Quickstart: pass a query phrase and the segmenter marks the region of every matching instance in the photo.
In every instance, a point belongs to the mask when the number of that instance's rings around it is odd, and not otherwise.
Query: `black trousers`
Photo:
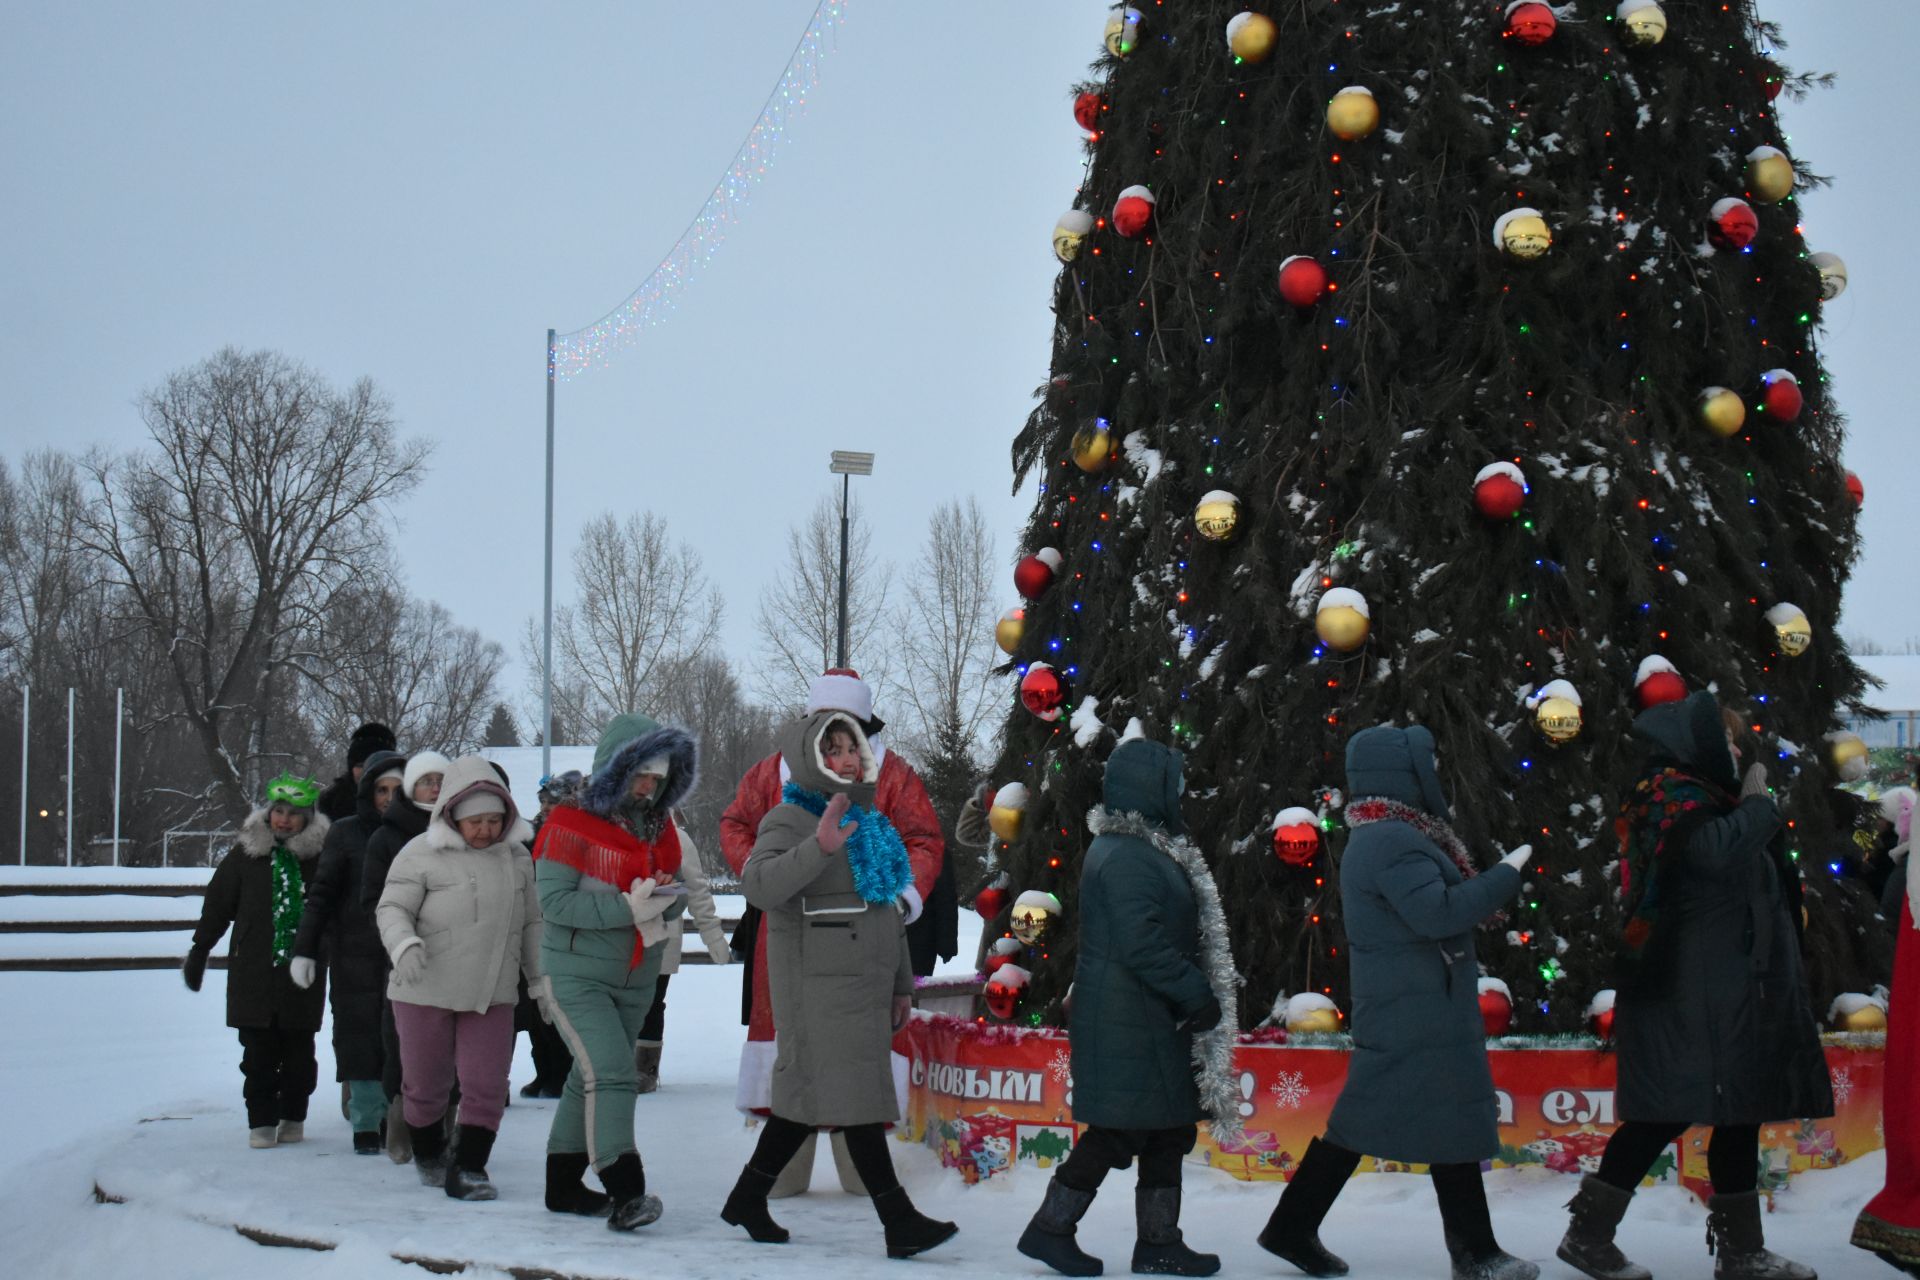
[[[663,1041],[666,995],[671,975],[663,974],[658,977],[654,999],[637,1038],[639,1042],[658,1044]]]
[[[1686,1123],[1631,1121],[1623,1123],[1608,1141],[1596,1177],[1614,1187],[1630,1192],[1635,1190],[1663,1151],[1692,1126]],[[1754,1191],[1758,1184],[1759,1125],[1747,1126],[1718,1126],[1713,1129],[1709,1152],[1709,1175],[1715,1194],[1737,1194]]]
[[[1178,1187],[1181,1183],[1181,1162],[1197,1143],[1197,1126],[1189,1125],[1165,1129],[1117,1129],[1089,1126],[1060,1167],[1057,1177],[1063,1184],[1081,1191],[1096,1192],[1108,1173],[1138,1161],[1138,1186],[1143,1189]]]
[[[898,1179],[888,1151],[884,1124],[876,1123],[842,1127],[849,1155],[870,1196],[878,1197],[898,1187]],[[772,1115],[765,1124],[748,1166],[771,1178],[783,1171],[814,1131],[813,1127]]]
[[[382,1079],[384,1092],[390,1103],[401,1094],[402,1085],[401,1062],[398,1036],[390,1001],[383,996],[381,1014],[381,1034],[384,1056]]]
[[[281,1121],[305,1121],[309,1100],[317,1085],[318,1075],[314,1030],[295,1031],[274,1027],[237,1029],[242,1051],[240,1067],[244,1079],[243,1090],[249,1128],[271,1127]]]

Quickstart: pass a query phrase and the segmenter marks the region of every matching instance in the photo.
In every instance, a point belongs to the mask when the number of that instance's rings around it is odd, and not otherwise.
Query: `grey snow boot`
[[[1217,1255],[1199,1253],[1186,1246],[1179,1226],[1181,1189],[1177,1187],[1136,1188],[1137,1239],[1132,1258],[1132,1271],[1137,1274],[1192,1276],[1209,1276],[1218,1272],[1221,1264]]]
[[[438,1188],[444,1188],[448,1169],[452,1163],[443,1124],[437,1121],[427,1126],[406,1126],[410,1132],[413,1162],[423,1184]]]
[[[1614,1242],[1616,1230],[1633,1197],[1633,1193],[1613,1186],[1592,1175],[1582,1178],[1579,1190],[1567,1207],[1571,1210],[1571,1223],[1557,1250],[1557,1258],[1595,1280],[1652,1280],[1652,1272],[1626,1259]]]
[[[1773,1254],[1764,1248],[1759,1191],[1712,1196],[1708,1200],[1708,1248],[1715,1257],[1715,1280],[1818,1280],[1814,1269]]]
[[[1537,1280],[1539,1269],[1537,1265],[1499,1251],[1490,1255],[1456,1255],[1453,1260],[1452,1273],[1453,1280]]]
[[[1044,1263],[1060,1274],[1081,1277],[1102,1275],[1103,1261],[1084,1253],[1077,1245],[1076,1227],[1095,1197],[1095,1192],[1069,1187],[1056,1174],[1049,1182],[1042,1204],[1028,1224],[1017,1244],[1019,1253]]]
[[[636,1094],[646,1094],[656,1092],[659,1086],[659,1074],[662,1046],[658,1043],[638,1042],[635,1049]]]

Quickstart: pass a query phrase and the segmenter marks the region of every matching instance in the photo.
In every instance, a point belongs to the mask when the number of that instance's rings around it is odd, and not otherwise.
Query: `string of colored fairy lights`
[[[756,120],[719,181],[665,257],[619,305],[587,326],[556,336],[553,352],[554,374],[564,380],[603,366],[647,329],[663,322],[685,285],[715,258],[729,231],[742,217],[753,193],[764,180],[789,135],[789,128],[804,112],[847,10],[848,0],[821,0]]]

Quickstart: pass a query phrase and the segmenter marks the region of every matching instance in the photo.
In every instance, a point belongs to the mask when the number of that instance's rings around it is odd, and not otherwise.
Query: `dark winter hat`
[[[347,751],[347,763],[349,768],[362,764],[377,751],[396,751],[397,739],[392,729],[377,722],[365,722],[355,729],[349,739]]]
[[[375,751],[365,758],[358,790],[370,796],[378,778],[387,773],[403,774],[407,763],[407,758],[396,752],[384,749]]]
[[[1430,731],[1419,725],[1403,728],[1387,723],[1359,731],[1349,741],[1346,752],[1347,789],[1352,798],[1381,797],[1394,800],[1442,819],[1449,818],[1449,807],[1439,782],[1435,762],[1435,743]]]
[[[1179,802],[1184,789],[1184,755],[1172,747],[1143,738],[1133,738],[1119,744],[1108,758],[1103,778],[1103,804],[1109,810],[1138,813],[1141,817],[1173,834],[1184,834],[1185,826]]]

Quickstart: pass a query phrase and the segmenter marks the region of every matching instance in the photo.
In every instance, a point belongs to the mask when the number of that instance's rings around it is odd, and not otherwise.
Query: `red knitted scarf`
[[[674,823],[667,820],[654,842],[644,842],[620,826],[571,805],[560,805],[551,810],[531,850],[533,859],[547,858],[611,885],[625,894],[635,881],[663,872],[678,873],[683,855]],[[637,929],[631,967],[641,964],[644,951]]]

